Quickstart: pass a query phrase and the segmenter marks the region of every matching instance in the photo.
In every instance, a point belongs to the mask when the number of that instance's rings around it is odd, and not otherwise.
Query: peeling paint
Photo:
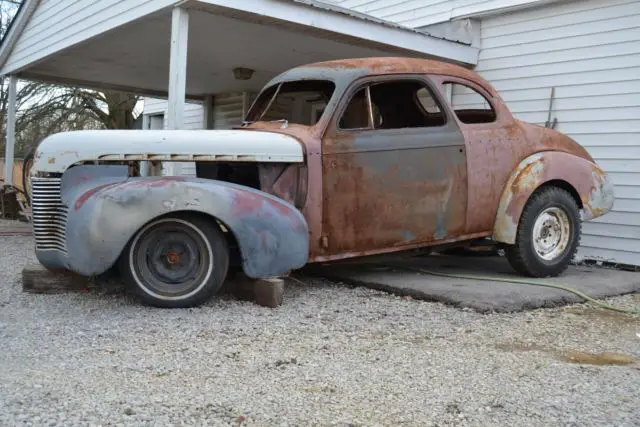
[[[308,227],[301,213],[287,202],[265,193],[246,187],[225,182],[194,178],[170,177],[126,178],[127,167],[109,166],[83,166],[70,169],[63,179],[62,199],[64,203],[78,208],[69,211],[66,220],[66,245],[69,253],[36,252],[41,262],[49,268],[64,268],[86,276],[102,274],[114,265],[125,245],[144,224],[159,216],[174,212],[190,211],[207,215],[223,223],[236,239],[241,252],[244,271],[249,277],[258,278],[279,276],[307,264],[309,250]],[[66,186],[64,181],[75,182],[79,176],[87,177],[89,171],[94,173],[94,181],[85,180],[81,186]]]
[[[280,123],[256,122],[231,131],[107,131],[63,133],[46,138],[35,154],[34,171],[42,175],[64,173],[62,198],[70,208],[67,227],[69,255],[51,262],[82,273],[95,273],[114,261],[116,254],[141,224],[160,214],[185,210],[200,212],[217,218],[237,239],[241,247],[244,269],[251,278],[282,274],[305,264],[435,245],[491,236],[501,242],[513,244],[524,205],[538,187],[556,180],[576,190],[585,221],[605,214],[612,208],[615,198],[613,184],[581,145],[557,131],[524,123],[515,119],[491,84],[472,71],[452,64],[413,58],[371,58],[330,61],[294,68],[274,78],[267,86],[299,79],[326,79],[335,83],[335,90],[319,122],[312,127],[292,123],[284,129]],[[419,77],[431,86],[444,111],[447,123],[434,127],[341,132],[336,126],[342,109],[360,78],[373,82],[395,75]],[[83,161],[103,162],[173,161],[258,163],[259,190],[219,181],[177,177],[127,178],[125,169],[105,169],[101,166],[73,167]],[[464,124],[448,106],[442,84],[453,81],[473,87],[487,98],[496,112],[494,122]]]
[[[581,214],[582,220],[586,221],[603,215],[611,210],[615,201],[615,194],[614,187],[604,171],[591,161],[573,156],[567,153],[552,151],[534,154],[521,162],[512,175],[502,195],[494,226],[494,238],[498,241],[510,244],[515,243],[519,221],[526,203],[534,192],[544,184],[555,181],[560,181],[573,188],[579,196],[582,205]]]

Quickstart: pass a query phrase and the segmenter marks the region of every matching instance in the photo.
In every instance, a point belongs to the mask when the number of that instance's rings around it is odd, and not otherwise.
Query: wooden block
[[[236,298],[245,301],[250,301],[264,307],[275,308],[282,305],[284,293],[284,280],[280,279],[251,279],[243,275],[237,275],[232,284],[232,291]]]
[[[61,293],[85,291],[93,286],[93,279],[81,276],[64,270],[54,271],[49,270],[40,264],[34,264],[26,265],[22,272],[22,280],[23,292],[43,294],[57,294]]]
[[[280,279],[264,279],[262,280],[257,280],[254,286],[254,297],[257,304],[265,307],[274,308],[282,305],[284,293],[284,280]]]

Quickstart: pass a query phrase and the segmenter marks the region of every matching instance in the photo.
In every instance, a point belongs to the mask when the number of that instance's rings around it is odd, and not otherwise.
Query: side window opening
[[[457,117],[462,123],[469,124],[491,123],[497,120],[497,116],[491,104],[486,97],[476,90],[468,86],[462,84],[451,82],[446,82],[442,84],[446,94],[451,94],[450,104]]]
[[[369,90],[373,120],[373,127],[369,119],[369,103],[366,87],[357,92],[348,105],[339,123],[340,129],[394,129],[432,127],[446,125],[446,117],[429,88],[423,82],[409,80],[375,83],[368,86]]]
[[[346,108],[339,123],[339,127],[346,130],[365,129],[370,129],[371,125],[369,122],[369,114],[367,94],[367,87],[364,87],[357,92],[352,98]]]

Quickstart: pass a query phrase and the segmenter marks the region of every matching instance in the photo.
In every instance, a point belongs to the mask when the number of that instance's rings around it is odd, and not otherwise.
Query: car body
[[[32,173],[34,225],[37,256],[46,267],[67,269],[86,275],[102,274],[121,260],[124,269],[132,272],[136,257],[126,255],[144,228],[158,219],[195,214],[215,224],[225,237],[230,263],[239,263],[251,278],[282,276],[309,263],[337,261],[348,258],[465,243],[486,237],[505,246],[513,266],[522,273],[540,277],[560,274],[573,257],[579,243],[581,222],[606,214],[615,202],[612,182],[584,148],[569,137],[553,129],[525,123],[514,118],[495,88],[476,73],[460,66],[429,60],[402,58],[367,58],[326,62],[297,67],[272,79],[258,95],[243,125],[233,130],[187,131],[90,131],[56,134],[43,141],[36,152]],[[138,176],[140,162],[164,162],[196,161],[197,177]],[[203,298],[160,297],[141,292],[154,305],[182,306],[201,303]],[[225,274],[229,265],[219,265]]]

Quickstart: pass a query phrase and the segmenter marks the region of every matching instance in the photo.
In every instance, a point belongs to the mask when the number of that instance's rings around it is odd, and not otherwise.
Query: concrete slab
[[[480,312],[513,312],[546,307],[555,307],[584,301],[580,297],[567,292],[543,287],[501,282],[446,278],[399,269],[388,268],[383,261],[368,263],[354,263],[315,267],[308,272],[331,279],[386,291],[429,301],[440,302],[463,308],[470,308]],[[580,291],[593,298],[600,298],[636,292],[640,292],[640,273],[616,270],[592,266],[571,266],[563,276],[551,279],[530,279],[536,282],[550,283],[568,286]],[[513,271],[504,257],[460,257],[435,255],[431,256],[399,259],[387,262],[398,265],[414,267],[441,273],[496,277],[503,279],[530,280]]]

